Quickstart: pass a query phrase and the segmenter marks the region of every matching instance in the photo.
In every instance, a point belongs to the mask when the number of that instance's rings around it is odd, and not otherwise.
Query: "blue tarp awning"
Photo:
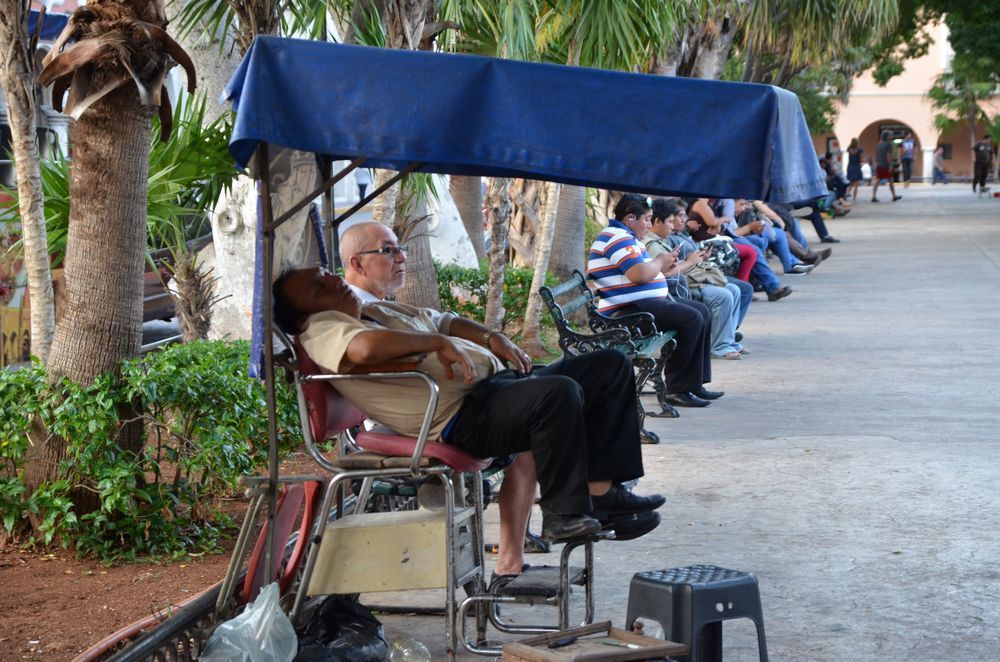
[[[53,12],[46,12],[40,36],[40,41],[51,41],[55,40],[65,27],[69,18],[69,14]],[[29,36],[34,35],[39,14],[38,10],[31,10],[28,19],[28,32]]]
[[[246,165],[261,141],[342,159],[367,158],[366,166],[398,170],[415,161],[423,164],[417,171],[447,174],[520,177],[644,193],[795,201],[825,195],[827,187],[796,95],[772,86],[636,74],[471,56],[365,47],[274,37],[257,37],[224,92],[237,112],[229,149],[240,166]]]

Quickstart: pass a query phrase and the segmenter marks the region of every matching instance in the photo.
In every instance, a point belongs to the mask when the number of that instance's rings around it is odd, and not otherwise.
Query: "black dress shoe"
[[[605,530],[613,530],[615,534],[614,541],[624,541],[636,539],[652,531],[660,524],[661,520],[659,513],[646,511],[646,512],[612,516],[601,523],[605,525]]]
[[[768,292],[767,297],[769,302],[777,301],[789,295],[793,292],[792,288],[788,286],[782,286],[775,290]]]
[[[551,550],[549,543],[542,539],[540,535],[536,534],[529,529],[526,532],[524,544],[524,553],[549,553]]]
[[[828,235],[820,240],[824,243],[840,243],[840,240],[835,238],[832,235]]]
[[[666,501],[662,495],[657,494],[646,496],[637,495],[625,487],[619,484],[613,484],[607,493],[599,496],[591,496],[593,507],[591,514],[592,517],[603,522],[611,516],[651,511],[661,507]]]
[[[543,523],[541,537],[552,544],[570,539],[593,535],[599,533],[603,528],[599,520],[584,514],[568,515],[543,511]]]
[[[715,400],[720,398],[724,396],[724,392],[720,391],[712,391],[705,389],[703,385],[699,390],[692,391],[692,394],[702,399],[707,400]]]
[[[689,392],[666,393],[664,400],[671,405],[682,407],[704,407],[709,405],[710,401],[699,397]]]

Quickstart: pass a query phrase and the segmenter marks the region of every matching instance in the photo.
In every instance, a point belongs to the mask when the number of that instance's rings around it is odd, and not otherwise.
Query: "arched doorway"
[[[913,153],[912,176],[911,181],[916,182],[923,181],[926,176],[924,169],[924,158],[922,141],[916,131],[904,122],[890,118],[884,118],[873,122],[867,125],[858,136],[860,146],[864,151],[864,161],[871,159],[874,171],[874,165],[875,151],[883,131],[889,131],[892,135],[892,139],[898,143],[902,141],[907,132],[912,132],[915,143]],[[902,180],[901,171],[898,178]]]

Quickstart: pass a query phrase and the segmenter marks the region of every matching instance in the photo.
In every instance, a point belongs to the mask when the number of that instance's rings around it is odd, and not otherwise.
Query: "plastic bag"
[[[388,651],[381,624],[366,607],[359,603],[356,596],[334,595],[326,598],[316,610],[301,633],[301,647],[295,662],[380,662],[385,659]]]
[[[203,662],[291,662],[295,657],[298,647],[297,635],[290,621],[279,605],[279,589],[276,582],[263,587],[254,602],[249,603],[240,615],[219,625],[210,637],[205,650],[198,658]]]

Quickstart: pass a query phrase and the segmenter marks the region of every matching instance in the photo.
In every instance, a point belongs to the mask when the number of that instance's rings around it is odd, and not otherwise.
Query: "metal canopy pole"
[[[334,188],[330,187],[323,193],[322,210],[322,234],[326,245],[328,262],[327,267],[333,270],[337,267],[337,237],[331,222],[335,211]],[[321,176],[325,179],[330,179],[332,171],[332,159],[324,154],[321,158]]]
[[[256,155],[258,174],[260,179],[262,243],[263,279],[262,297],[263,301],[264,329],[263,337],[265,388],[268,423],[269,463],[269,477],[267,487],[268,506],[267,515],[268,529],[264,561],[269,584],[272,579],[273,559],[275,536],[275,512],[277,503],[278,458],[277,422],[273,346],[273,295],[271,287],[273,280],[274,229],[278,224],[272,224],[272,210],[270,190],[269,155],[268,143],[262,142],[258,147]]]
[[[256,163],[260,180],[263,276],[264,286],[262,290],[264,325],[263,337],[265,390],[268,421],[269,464],[269,477],[267,487],[268,508],[267,521],[268,530],[264,560],[268,579],[272,579],[275,532],[275,511],[277,504],[278,464],[278,449],[273,340],[273,297],[272,286],[275,230],[317,196],[329,190],[341,179],[365,161],[365,157],[355,159],[349,166],[327,180],[277,219],[273,219],[270,191],[269,144],[263,141],[256,150]],[[365,198],[332,222],[331,227],[335,230],[337,225],[402,178],[420,166],[421,162],[412,162]]]
[[[423,162],[412,162],[403,169],[399,171],[391,178],[364,198],[360,200],[353,206],[335,219],[331,224],[334,228],[359,210],[406,175],[412,172],[421,166]]]

